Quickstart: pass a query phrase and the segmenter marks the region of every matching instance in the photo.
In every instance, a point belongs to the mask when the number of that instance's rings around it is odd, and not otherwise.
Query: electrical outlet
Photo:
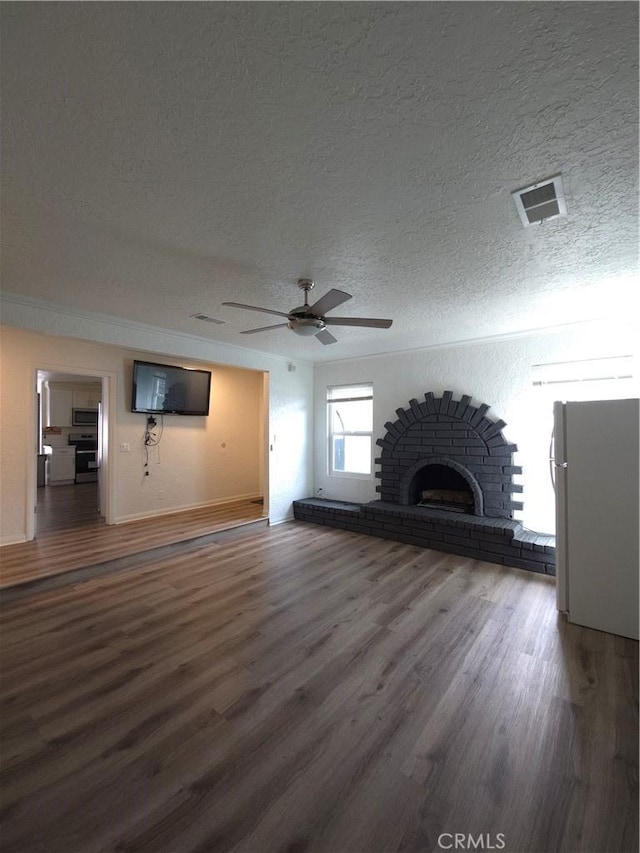
[[[161,501],[165,499],[165,494],[164,490],[159,490],[158,493],[158,500]]]
[[[130,452],[131,448],[130,443],[125,442],[121,442],[123,443],[120,443],[120,451],[123,452]]]

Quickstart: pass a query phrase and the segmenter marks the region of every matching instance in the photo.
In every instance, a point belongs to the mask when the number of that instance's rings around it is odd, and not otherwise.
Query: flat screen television
[[[134,360],[133,365],[132,398],[131,411],[135,413],[194,415],[209,415],[209,406],[211,375],[210,371]]]

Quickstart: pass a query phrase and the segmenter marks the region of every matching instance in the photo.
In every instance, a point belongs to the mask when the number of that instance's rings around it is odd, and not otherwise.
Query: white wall
[[[27,429],[35,393],[34,370],[40,366],[71,374],[78,366],[96,375],[115,374],[116,391],[110,443],[113,455],[114,521],[257,492],[261,485],[254,480],[261,453],[247,431],[260,430],[258,402],[262,377],[238,368],[269,372],[269,433],[273,450],[269,455],[269,514],[272,524],[290,518],[292,501],[311,492],[311,448],[312,366],[305,362],[296,362],[139,325],[69,313],[55,307],[26,302],[3,300],[3,326],[0,344],[2,355],[0,405],[0,477],[2,482],[0,544],[23,541],[28,527],[27,489],[31,457],[35,452],[35,435]],[[151,453],[151,477],[144,477],[141,468],[144,416],[129,413],[130,364],[133,357],[158,359],[213,369],[212,411],[209,418],[165,417],[165,432],[160,449],[160,466]],[[131,453],[119,452],[120,443],[130,443]],[[247,404],[246,393],[255,394],[256,405]],[[166,492],[162,504],[158,499],[158,491]]]
[[[461,394],[470,394],[475,404],[483,402],[492,406],[487,416],[506,421],[505,437],[519,446],[514,463],[523,466],[523,475],[514,479],[524,485],[524,511],[517,514],[527,527],[553,533],[553,494],[549,479],[548,459],[551,420],[548,402],[542,402],[532,385],[531,369],[534,364],[584,359],[632,353],[637,345],[631,329],[590,327],[490,342],[425,349],[317,365],[315,369],[314,491],[321,487],[325,497],[362,502],[378,499],[375,487],[379,481],[373,478],[357,479],[328,475],[326,409],[325,399],[327,385],[374,382],[374,440],[385,436],[384,422],[397,420],[396,409],[407,407],[411,397],[422,401],[425,392],[432,391],[437,394],[450,389],[458,400]]]

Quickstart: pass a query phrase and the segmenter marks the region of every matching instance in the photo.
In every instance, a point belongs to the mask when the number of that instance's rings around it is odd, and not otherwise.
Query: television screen
[[[203,370],[189,369],[176,366],[138,361],[134,361],[133,366],[132,400],[131,412],[143,413],[176,414],[185,415],[209,415],[211,372]]]

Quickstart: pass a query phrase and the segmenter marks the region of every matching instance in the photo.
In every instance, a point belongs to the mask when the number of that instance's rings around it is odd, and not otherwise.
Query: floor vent
[[[558,175],[511,193],[520,218],[525,227],[542,223],[548,220],[566,215],[566,207],[561,175]]]
[[[189,315],[193,318],[214,324],[224,324],[225,321],[211,317],[207,315],[199,313]]]

